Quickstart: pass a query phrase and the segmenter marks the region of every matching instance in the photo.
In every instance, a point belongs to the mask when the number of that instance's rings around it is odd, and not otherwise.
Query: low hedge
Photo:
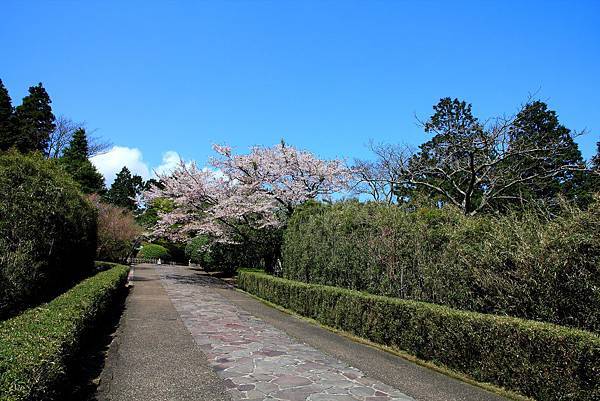
[[[137,258],[146,259],[162,259],[162,261],[168,261],[171,257],[169,250],[161,245],[149,243],[144,243],[137,254]]]
[[[98,272],[108,270],[120,265],[120,264],[112,262],[104,261],[95,261],[94,264],[97,271]]]
[[[129,270],[126,266],[118,265],[85,280],[50,302],[29,310],[17,316],[0,323],[0,400],[5,401],[28,400],[50,400],[61,399],[61,395],[69,386],[69,373],[72,359],[77,353],[83,337],[110,308],[119,290],[123,288]]]
[[[466,374],[480,381],[489,382],[540,400],[600,400],[600,337],[593,333],[546,323],[458,310],[438,305],[373,295],[335,287],[303,283],[275,277],[260,272],[240,271],[237,284],[247,292],[330,326],[387,346],[403,350],[422,359],[443,365]]]

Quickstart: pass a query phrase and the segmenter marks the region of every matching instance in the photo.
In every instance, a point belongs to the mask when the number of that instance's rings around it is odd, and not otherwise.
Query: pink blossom
[[[146,202],[159,197],[171,199],[175,205],[174,211],[160,215],[160,220],[155,229],[155,235],[165,235],[175,238],[187,238],[197,233],[208,234],[223,242],[232,242],[236,239],[235,224],[242,222],[250,224],[255,228],[284,226],[295,207],[311,199],[326,199],[348,187],[352,174],[341,160],[321,160],[311,153],[281,143],[272,147],[253,147],[249,154],[234,155],[230,147],[217,145],[212,146],[218,155],[209,162],[218,172],[207,169],[198,169],[194,163],[181,163],[171,174],[159,177],[164,188],[154,187],[144,194]]]

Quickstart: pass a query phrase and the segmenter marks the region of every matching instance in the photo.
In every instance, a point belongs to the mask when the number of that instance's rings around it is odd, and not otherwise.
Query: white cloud
[[[137,148],[132,148],[120,146],[114,146],[110,151],[93,157],[90,160],[102,175],[104,176],[107,186],[111,185],[115,178],[117,173],[125,166],[134,174],[140,175],[145,180],[156,176],[155,173],[163,174],[171,172],[180,162],[180,155],[175,151],[170,150],[165,152],[162,157],[162,161],[160,165],[151,169],[143,159],[143,153]]]
[[[162,159],[162,163],[157,167],[152,170],[156,174],[167,174],[173,171],[179,164],[181,159],[178,153],[174,151],[168,151],[163,154]]]
[[[225,175],[221,169],[215,168],[204,167],[203,166],[202,171],[207,172],[211,172],[215,178],[225,178]]]
[[[114,146],[110,151],[93,157],[90,160],[98,170],[105,178],[107,185],[110,185],[114,180],[117,173],[125,166],[132,172],[130,173],[139,175],[146,180],[151,177],[149,167],[143,160],[142,152],[138,149],[119,146]]]

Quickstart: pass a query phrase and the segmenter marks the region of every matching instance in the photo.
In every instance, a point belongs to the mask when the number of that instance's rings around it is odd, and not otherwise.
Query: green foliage
[[[65,293],[48,303],[27,311],[20,315],[0,323],[0,399],[4,401],[31,400],[51,400],[60,399],[64,391],[70,389],[69,373],[78,367],[73,365],[73,360],[85,335],[89,334],[104,314],[109,311],[119,290],[123,288],[127,277],[128,267],[117,265],[83,281]]]
[[[97,170],[89,160],[89,149],[87,137],[84,129],[78,129],[73,135],[69,145],[65,150],[63,155],[60,159],[61,163],[65,169],[81,187],[82,192],[87,194],[98,193],[102,193],[105,191],[104,178]]]
[[[373,203],[344,202],[331,205],[311,204],[298,209],[290,220],[284,236],[283,253],[283,277],[310,283],[330,285],[383,295],[436,303],[467,310],[513,316],[600,331],[600,205],[597,201],[584,211],[566,206],[560,215],[551,220],[532,212],[516,215],[468,217],[455,208],[404,208]]]
[[[160,238],[153,241],[153,243],[159,245],[163,247],[168,250],[169,256],[169,260],[175,262],[183,263],[187,263],[185,256],[185,243],[174,242],[163,238]]]
[[[234,243],[211,242],[209,249],[211,263],[203,266],[206,270],[226,272],[228,274],[233,274],[241,266],[254,266],[262,268],[269,272],[273,272],[277,270],[276,262],[279,258],[281,250],[282,236],[282,230],[269,228],[257,229],[239,224],[237,228],[239,235],[238,241]]]
[[[424,124],[425,132],[432,134],[432,138],[421,145],[416,153],[392,146],[383,146],[375,148],[379,158],[374,172],[387,177],[395,184],[393,190],[399,200],[411,200],[416,196],[425,195],[440,202],[454,205],[468,215],[522,208],[526,204],[535,203],[556,206],[559,195],[578,202],[582,206],[586,206],[591,200],[587,190],[587,171],[572,132],[559,123],[557,115],[543,102],[535,101],[525,105],[514,119],[501,118],[481,123],[472,113],[471,105],[457,99],[443,98],[433,107],[434,113]]]
[[[8,150],[14,143],[15,130],[13,114],[14,110],[10,96],[1,79],[0,82],[0,150]]]
[[[28,152],[37,151],[44,152],[47,147],[49,137],[55,127],[54,121],[55,119],[50,105],[51,101],[49,96],[40,82],[38,85],[29,88],[29,94],[23,98],[22,104],[16,107],[14,114],[14,118],[17,131],[16,135],[11,146],[15,146],[21,152]]]
[[[596,153],[593,157],[591,161],[591,174],[589,174],[587,182],[587,189],[592,192],[600,193],[600,142],[597,142],[597,148]]]
[[[174,204],[173,200],[165,198],[158,198],[153,200],[147,205],[143,212],[136,216],[137,223],[146,228],[151,228],[156,225],[159,219],[159,214],[171,212],[174,208]]]
[[[159,258],[163,261],[170,260],[171,256],[167,248],[163,246],[156,244],[148,243],[144,243],[136,256],[139,258],[146,259],[159,259]]]
[[[53,161],[43,159],[41,155],[21,155],[15,151],[0,155],[0,317],[17,312],[23,308],[54,296],[93,271],[93,264],[96,248],[96,232],[97,216],[94,208],[81,194],[75,182]]]
[[[519,174],[529,176],[538,175],[539,177],[528,183],[522,183],[514,186],[504,195],[524,195],[529,199],[542,200],[547,203],[555,201],[559,194],[571,199],[584,196],[579,189],[585,184],[585,173],[566,170],[562,171],[550,177],[545,177],[545,171],[558,170],[561,166],[568,165],[583,168],[584,164],[581,153],[573,138],[570,130],[561,124],[555,111],[549,109],[546,103],[539,101],[533,101],[525,106],[516,117],[514,126],[511,131],[511,146],[527,146],[531,148],[544,148],[551,144],[556,151],[542,156],[535,154],[526,154],[512,159],[509,163],[524,165]]]
[[[69,146],[64,150],[63,156],[65,159],[81,161],[87,160],[89,156],[89,146],[87,136],[85,130],[81,128],[75,131],[69,143]]]
[[[209,266],[213,265],[213,259],[210,252],[211,239],[208,236],[202,235],[194,238],[187,243],[185,249],[185,254],[186,258],[194,263],[201,265],[202,267]]]
[[[135,200],[144,188],[144,183],[142,178],[138,175],[132,175],[127,167],[123,167],[121,171],[117,175],[106,195],[106,199],[109,203],[132,210],[136,210],[136,204]]]
[[[101,194],[105,192],[106,190],[104,182],[104,177],[100,174],[96,168],[89,160],[78,162],[66,162],[66,169],[73,178],[80,186],[81,191],[86,194],[100,193]]]
[[[240,271],[237,284],[248,292],[329,326],[346,331],[374,342],[406,351],[422,359],[434,362],[469,375],[479,381],[490,382],[538,399],[550,401],[567,399],[592,401],[600,398],[600,337],[591,333],[544,323],[456,310],[437,305],[372,295],[334,287],[306,284],[248,271]]]

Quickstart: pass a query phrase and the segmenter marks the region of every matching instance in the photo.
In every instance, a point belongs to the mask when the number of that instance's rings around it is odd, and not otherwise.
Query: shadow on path
[[[229,401],[225,393],[225,385],[209,367],[206,358],[180,319],[171,301],[164,290],[159,273],[163,271],[173,272],[172,267],[146,264],[135,265],[133,277],[133,287],[126,301],[126,306],[113,340],[109,348],[98,386],[95,401]]]
[[[227,289],[233,289],[235,288],[221,279],[196,270],[187,269],[184,273],[180,271],[168,271],[163,275],[166,279],[175,281],[178,284],[189,284],[212,288]]]
[[[125,307],[125,302],[130,289],[124,288],[119,293],[114,302],[107,313],[90,332],[86,334],[83,341],[81,350],[72,363],[73,369],[70,373],[71,381],[71,392],[65,396],[65,401],[97,401],[96,393],[99,382],[99,378],[103,368],[107,352],[116,332]]]

